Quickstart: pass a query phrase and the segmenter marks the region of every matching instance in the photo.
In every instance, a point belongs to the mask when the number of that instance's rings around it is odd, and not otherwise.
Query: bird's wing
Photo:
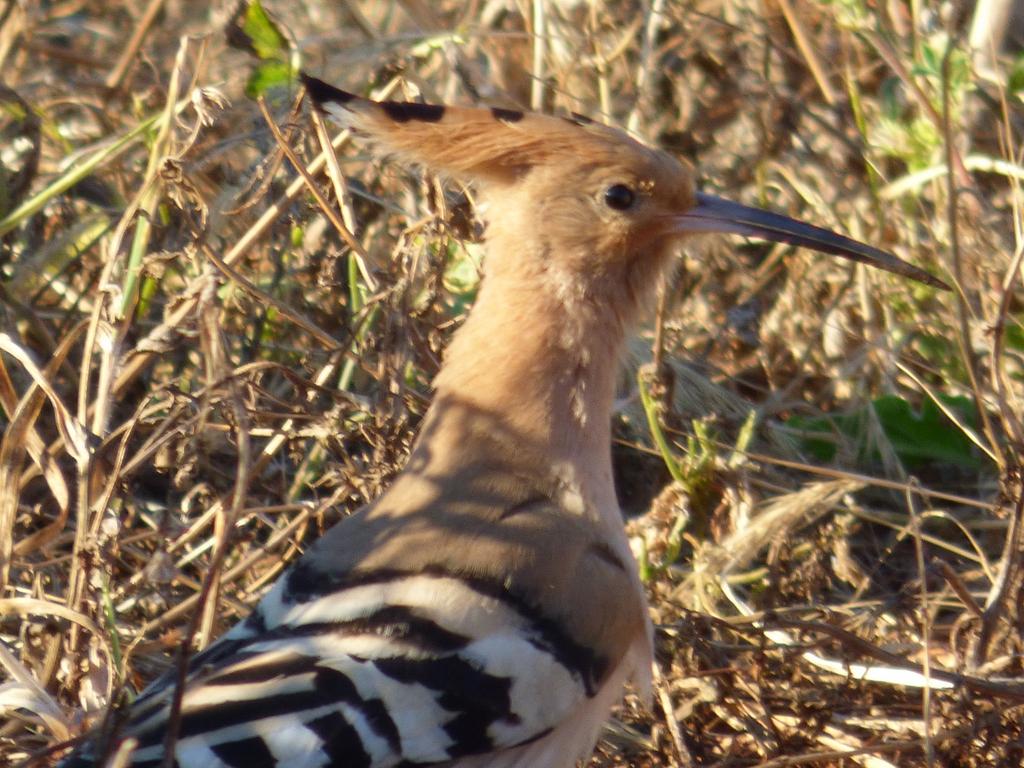
[[[518,509],[500,525],[501,556],[483,533],[487,526],[444,533],[431,545],[415,527],[392,521],[370,538],[376,562],[370,568],[341,566],[329,556],[333,544],[348,540],[347,553],[375,526],[372,519],[336,527],[274,587],[246,620],[192,660],[182,702],[175,756],[179,766],[355,766],[375,768],[398,765],[444,763],[463,756],[502,752],[544,737],[593,699],[643,627],[634,600],[615,606],[614,595],[632,592],[632,576],[600,544],[600,534],[586,522],[550,512],[544,503]],[[137,739],[134,766],[160,764],[173,686],[168,678],[153,685],[133,705],[121,735]],[[395,568],[379,561],[381,551],[405,552],[401,559],[415,568]]]

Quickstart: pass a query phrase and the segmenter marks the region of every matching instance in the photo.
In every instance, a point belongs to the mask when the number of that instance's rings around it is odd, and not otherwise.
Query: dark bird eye
[[[614,184],[606,189],[604,193],[604,200],[606,205],[615,210],[623,211],[629,209],[633,204],[635,200],[635,196],[633,190],[629,187],[623,184]]]

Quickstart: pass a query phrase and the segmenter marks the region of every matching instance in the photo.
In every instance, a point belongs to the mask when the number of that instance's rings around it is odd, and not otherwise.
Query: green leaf
[[[291,86],[292,68],[288,63],[277,61],[268,61],[257,66],[248,79],[245,90],[247,96],[254,99],[271,89],[281,87],[286,88]]]
[[[479,253],[474,253],[477,249],[471,245],[460,248],[453,242],[450,246],[446,258],[447,264],[444,274],[444,286],[451,296],[453,316],[458,316],[468,313],[469,309],[475,301],[480,282]]]
[[[250,47],[259,59],[268,60],[287,61],[289,51],[286,38],[264,10],[259,0],[252,0],[245,9],[241,23],[241,31],[245,36]]]
[[[906,401],[896,396],[887,396],[875,400],[873,405],[881,426],[903,464],[911,469],[932,463],[948,464],[970,469],[977,469],[980,463],[971,442],[956,425],[951,422],[937,405],[931,399],[924,401],[920,413],[915,413]],[[942,397],[944,404],[963,421],[970,424],[973,408],[970,401],[963,397]]]
[[[833,420],[825,417],[815,418],[794,415],[785,420],[785,425],[794,431],[800,442],[803,451],[819,462],[828,463],[834,461],[837,450],[837,436],[840,432],[839,425]]]
[[[1009,93],[1016,94],[1024,90],[1024,54],[1017,57],[1014,61],[1007,80],[1007,89]]]
[[[906,468],[914,471],[930,465],[950,466],[977,471],[982,462],[972,442],[943,412],[932,400],[926,400],[917,413],[905,399],[895,396],[884,396],[873,401],[874,415],[897,456]],[[854,411],[834,417],[811,418],[794,416],[787,420],[786,425],[797,430],[804,450],[818,460],[828,462],[835,458],[838,440],[844,438],[856,445],[859,462],[879,462],[879,452],[869,446],[866,439],[869,414],[865,406]],[[976,420],[973,406],[969,398],[940,396],[942,403],[968,427],[974,429]]]
[[[1019,353],[1024,351],[1024,328],[1017,317],[1013,317],[1011,322],[1006,325],[1004,331],[1004,336],[1006,347]]]
[[[902,121],[905,104],[901,84],[898,78],[891,77],[883,80],[879,88],[879,99],[882,115],[893,121]]]

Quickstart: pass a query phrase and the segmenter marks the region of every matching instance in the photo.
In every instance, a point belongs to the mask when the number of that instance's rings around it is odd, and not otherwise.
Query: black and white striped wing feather
[[[494,580],[439,572],[372,572],[333,579],[302,562],[287,578],[280,580],[249,618],[192,661],[182,704],[175,758],[178,766],[230,766],[234,768],[340,766],[366,768],[442,763],[464,756],[502,751],[539,739],[566,720],[581,703],[594,696],[608,665]],[[133,766],[156,766],[162,760],[172,683],[161,679],[135,701],[121,736],[138,739]]]

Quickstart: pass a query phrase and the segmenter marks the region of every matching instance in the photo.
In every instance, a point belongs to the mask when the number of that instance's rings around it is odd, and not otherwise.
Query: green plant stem
[[[685,477],[678,463],[675,458],[671,447],[661,427],[657,404],[651,394],[648,386],[649,372],[642,367],[638,374],[638,384],[641,401],[648,423],[652,438],[673,480],[679,483],[685,483]]]
[[[102,165],[118,156],[155,125],[163,123],[167,118],[166,111],[145,120],[112,144],[74,166],[39,192],[23,203],[0,221],[0,237],[6,234],[21,224],[24,220],[38,212],[50,201],[87,177]],[[183,101],[178,104],[179,109],[187,102]]]

